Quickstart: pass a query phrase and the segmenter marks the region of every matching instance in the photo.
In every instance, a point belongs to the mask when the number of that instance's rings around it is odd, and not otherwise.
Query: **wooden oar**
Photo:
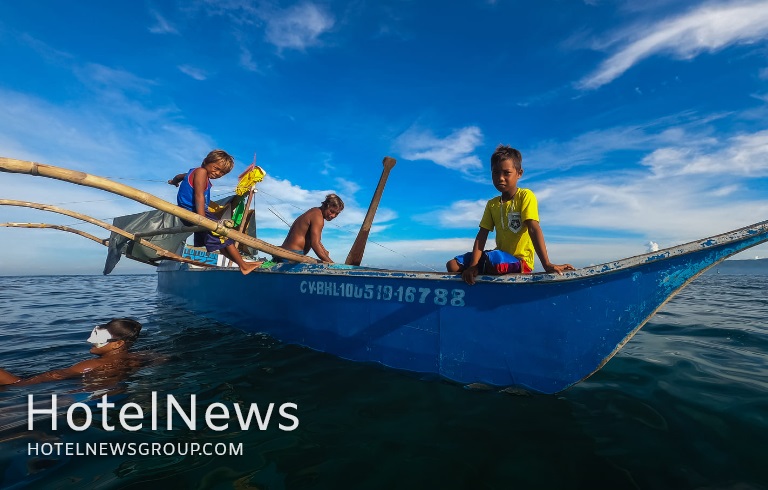
[[[33,208],[57,213],[73,217],[101,227],[110,231],[118,234],[155,251],[161,257],[168,259],[191,264],[203,267],[209,267],[211,265],[182,257],[133,234],[109,224],[86,215],[54,206],[43,204],[16,200],[0,199],[0,205],[7,205]]]
[[[25,223],[10,222],[6,223],[0,223],[0,227],[47,229],[54,229],[71,233],[87,238],[107,247],[109,243],[109,240],[99,238],[91,234],[67,226],[42,223]]]
[[[251,247],[291,261],[307,263],[318,263],[319,261],[310,257],[294,253],[232,229],[227,228],[220,223],[207,218],[129,186],[115,182],[105,178],[54,166],[3,157],[0,157],[0,170],[15,173],[22,173],[37,176],[42,176],[100,189],[120,195],[165,212],[197,225],[201,226],[222,236],[231,238]]]
[[[389,157],[384,157],[383,162],[384,168],[360,230],[352,247],[346,259],[345,264],[360,266],[373,220],[381,198],[389,173],[396,163],[396,159]]]

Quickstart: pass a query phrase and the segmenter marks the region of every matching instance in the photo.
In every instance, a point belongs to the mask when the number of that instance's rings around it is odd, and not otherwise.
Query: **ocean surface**
[[[109,379],[82,378],[24,387],[0,387],[0,488],[375,489],[768,489],[768,274],[729,274],[727,267],[699,277],[670,302],[596,375],[558,395],[532,395],[470,390],[462,386],[368,364],[354,363],[201,318],[156,292],[156,276],[88,276],[0,277],[0,366],[17,375],[28,376],[92,357],[86,340],[93,327],[114,317],[131,316],[145,325],[134,348],[149,360],[145,366]],[[96,404],[104,394],[119,407],[131,403],[147,407],[153,392],[183,399],[196,393],[198,406],[256,403],[263,411],[274,402],[273,419],[263,428],[213,430],[202,423],[193,432],[178,419],[175,428],[151,430],[147,421],[140,431],[106,430]],[[243,455],[136,455],[28,454],[30,444],[82,443],[240,443]],[[57,431],[50,428],[50,420],[37,420],[34,430],[27,430],[27,401],[30,394],[41,403],[57,393],[60,412]],[[82,432],[69,427],[64,411],[77,402],[93,408],[93,422]],[[290,424],[288,417],[278,417],[278,406],[296,403],[299,427],[283,431],[277,423]],[[78,410],[72,420],[84,426],[84,410]],[[106,422],[116,424],[116,410],[110,410]]]

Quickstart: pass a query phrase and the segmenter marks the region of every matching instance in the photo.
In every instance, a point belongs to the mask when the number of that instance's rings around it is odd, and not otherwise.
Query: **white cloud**
[[[133,164],[147,154],[164,155],[166,167],[187,170],[189,163],[198,161],[214,146],[210,137],[199,132],[194,128],[173,122],[174,107],[147,108],[136,98],[127,97],[121,92],[125,89],[117,84],[112,91],[97,87],[85,99],[65,105],[53,105],[46,101],[16,92],[0,90],[0,155],[28,159],[66,167],[72,167],[99,175],[120,175],[128,178],[144,170]]]
[[[637,150],[647,148],[651,141],[658,140],[659,136],[649,132],[647,128],[639,126],[624,126],[591,131],[579,135],[565,142],[551,141],[543,141],[534,147],[523,155],[523,167],[526,172],[536,171],[540,169],[551,168],[565,169],[585,165],[594,165],[611,152],[619,150]]]
[[[438,226],[444,228],[470,228],[478,225],[486,204],[487,200],[461,200],[453,203],[446,209],[437,210],[432,212],[417,215],[412,218],[416,221],[431,226]]]
[[[101,121],[89,121],[88,108],[82,107],[78,110],[54,106],[45,101],[14,92],[0,90],[0,152],[5,156],[41,161],[47,163],[73,161],[79,156],[86,155],[96,158],[126,151],[119,139],[113,137],[105,127],[101,126]]]
[[[347,179],[341,178],[336,179],[340,188],[338,193],[344,202],[352,201],[352,199],[347,199],[346,196],[355,196],[361,189],[360,185],[354,182]]]
[[[320,43],[320,36],[330,30],[334,25],[335,21],[333,17],[316,5],[311,3],[302,3],[270,15],[265,18],[267,24],[265,34],[266,40],[281,50],[286,49],[294,49],[302,51],[309,47]]]
[[[712,196],[717,197],[725,197],[737,194],[739,192],[743,189],[742,185],[738,184],[732,185],[725,185],[717,189],[712,192]]]
[[[595,166],[631,151],[644,154],[655,148],[682,146],[697,148],[716,149],[723,144],[712,135],[715,131],[710,124],[721,120],[730,115],[718,113],[706,115],[699,115],[695,113],[681,113],[655,120],[647,124],[640,124],[632,126],[621,126],[585,132],[565,141],[543,141],[524,153],[523,158],[524,180],[544,170],[556,169],[561,170],[581,166]],[[628,166],[635,164],[640,157],[632,156]]]
[[[650,26],[641,26],[620,34],[612,43],[627,39],[616,52],[607,59],[592,73],[577,83],[579,89],[595,89],[610,82],[644,59],[659,53],[668,53],[681,59],[690,59],[704,52],[715,52],[731,45],[754,43],[768,38],[768,2],[759,1],[746,3],[731,3],[727,5],[715,6],[705,5],[684,15],[668,20],[664,20]]]
[[[689,176],[672,177],[657,179],[646,174],[638,173],[631,176],[620,176],[606,173],[597,178],[562,179],[538,188],[540,214],[545,234],[550,227],[566,227],[570,229],[579,229],[586,234],[593,230],[600,230],[602,234],[617,236],[627,233],[648,237],[652,236],[663,247],[721,233],[765,219],[768,214],[768,201],[752,201],[748,203],[734,198],[724,199],[717,195],[718,188],[712,184],[711,178],[694,179]]]
[[[205,15],[222,17],[230,24],[230,31],[226,33],[236,41],[239,54],[239,65],[247,71],[259,73],[269,70],[270,62],[262,57],[256,37],[261,36],[266,43],[276,47],[279,54],[286,50],[295,50],[302,51],[322,44],[322,36],[332,30],[336,23],[334,16],[323,7],[307,0],[282,10],[271,2],[254,2],[250,0],[199,0],[183,10],[194,14],[201,10]]]
[[[730,176],[759,177],[768,177],[768,130],[755,133],[736,135],[722,142],[718,141],[710,141],[706,144],[691,144],[672,147],[659,148],[643,159],[642,163],[650,167],[655,175],[662,177],[673,175],[714,174],[723,173]]]
[[[155,10],[150,10],[150,14],[153,18],[154,22],[148,29],[151,33],[158,34],[179,34],[176,28],[169,23],[160,13]]]
[[[205,71],[201,69],[188,65],[179,65],[177,68],[183,73],[198,81],[202,81],[207,79],[207,75]]]
[[[258,72],[259,68],[258,64],[254,60],[251,51],[244,46],[240,46],[240,53],[239,62],[242,67],[248,71],[254,72]]]
[[[482,131],[477,126],[469,126],[454,131],[444,138],[439,138],[433,135],[430,131],[412,127],[398,137],[394,145],[406,160],[428,160],[447,168],[468,173],[482,168],[481,160],[474,153],[478,146],[482,143],[483,137]]]
[[[258,23],[258,20],[261,15],[259,6],[251,0],[201,0],[195,7],[201,7],[210,15],[218,15],[226,17],[235,25],[250,25]]]
[[[88,63],[74,67],[74,72],[80,81],[86,86],[102,95],[113,93],[130,93],[145,94],[149,92],[151,87],[157,84],[154,81],[134,75],[134,74],[124,70],[116,69],[104,65],[93,63]]]

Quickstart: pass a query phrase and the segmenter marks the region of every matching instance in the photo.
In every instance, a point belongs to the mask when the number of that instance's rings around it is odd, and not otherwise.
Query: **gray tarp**
[[[132,233],[144,233],[165,228],[184,226],[180,218],[158,210],[113,218],[113,226]],[[152,249],[136,244],[131,240],[113,232],[109,239],[108,253],[103,273],[105,275],[110,274],[120,259],[121,255],[125,255],[136,260],[152,264],[161,258]],[[177,253],[181,244],[192,234],[190,232],[170,235],[160,235],[144,238],[152,243],[166,250]],[[243,231],[250,236],[256,236],[254,216],[250,214],[247,228]],[[233,195],[219,200],[213,201],[222,206],[228,204]],[[222,218],[231,218],[231,210],[229,205],[222,215]],[[252,254],[256,254],[256,250],[249,247],[244,247]]]
[[[182,221],[177,217],[159,210],[113,218],[113,226],[132,233],[142,233],[167,228],[183,226]],[[152,263],[160,258],[154,250],[137,244],[125,237],[114,232],[110,234],[108,252],[103,274],[110,274],[123,254],[143,262]],[[144,238],[152,243],[162,248],[175,253],[191,233],[182,233],[170,235],[160,235]]]

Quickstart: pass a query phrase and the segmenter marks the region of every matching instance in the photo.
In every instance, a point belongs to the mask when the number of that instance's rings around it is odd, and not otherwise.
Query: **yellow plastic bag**
[[[250,191],[251,189],[256,183],[261,182],[266,175],[266,173],[260,166],[253,165],[240,175],[240,180],[236,188],[235,192],[238,196],[242,196]]]

